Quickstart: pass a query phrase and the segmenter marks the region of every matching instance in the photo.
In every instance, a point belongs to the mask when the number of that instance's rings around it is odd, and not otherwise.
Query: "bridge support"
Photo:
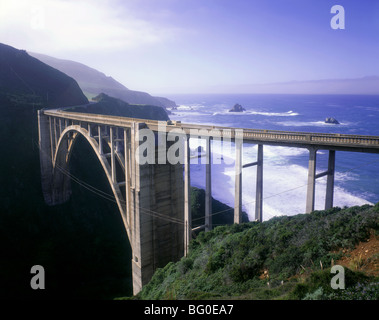
[[[242,144],[243,146],[242,141],[236,139],[235,144],[235,186],[234,219],[234,223],[238,224],[241,223],[242,219]]]
[[[335,150],[330,150],[329,153],[328,165],[327,178],[326,196],[325,201],[325,210],[331,209],[333,206],[334,190],[334,186],[335,166]]]
[[[61,128],[56,121],[55,118],[45,116],[41,110],[38,110],[38,117],[39,147],[42,190],[45,201],[48,205],[54,205],[61,204],[67,201],[71,194],[71,184],[66,172],[68,165],[69,157],[67,157],[67,152],[69,140],[69,136],[64,138],[60,147],[66,151],[55,158],[55,154],[59,137]]]
[[[333,207],[334,187],[335,163],[335,150],[329,150],[328,165],[328,170],[322,173],[316,174],[316,168],[317,148],[309,148],[309,156],[308,179],[307,189],[306,208],[306,213],[309,213],[315,210],[315,189],[316,179],[327,176],[327,181],[325,201],[325,210],[329,209]]]
[[[309,154],[308,175],[307,193],[306,202],[306,213],[310,213],[310,212],[314,211],[315,199],[315,193],[316,171],[316,159],[317,149],[313,148],[309,148]]]
[[[262,222],[263,218],[263,145],[259,144],[258,147],[257,157],[257,161],[252,163],[246,164],[242,166],[242,141],[236,141],[235,146],[236,150],[235,175],[235,202],[234,219],[234,223],[241,223],[242,219],[242,169],[253,166],[257,166],[256,183],[256,189],[255,212],[255,221]]]
[[[143,142],[139,132],[144,124],[134,123],[131,129],[131,143],[129,161],[131,165],[131,207],[130,211],[132,236],[131,244],[133,252],[132,264],[133,280],[133,290],[134,294],[138,293],[144,285],[148,283],[156,269],[164,266],[169,262],[179,260],[183,255],[184,250],[183,227],[183,166],[179,164],[175,165],[168,164],[142,164],[138,148]],[[154,155],[158,160],[158,149]]]
[[[205,200],[205,231],[209,231],[212,230],[212,193],[211,172],[211,162],[212,158],[211,155],[212,151],[211,150],[211,146],[212,138],[208,137],[206,140],[206,179]]]
[[[258,145],[258,155],[257,166],[256,197],[255,216],[255,220],[261,222],[262,222],[263,216],[263,145]]]
[[[184,248],[183,187],[183,165],[141,163],[139,148],[143,142],[141,131],[145,124],[138,122],[131,122],[129,127],[103,124],[99,118],[100,123],[88,121],[87,115],[82,115],[83,119],[78,121],[62,119],[60,113],[55,116],[44,115],[44,111],[38,111],[39,142],[42,189],[45,201],[48,205],[54,205],[62,203],[68,200],[71,194],[69,171],[69,161],[76,138],[81,134],[91,145],[104,170],[118,206],[128,235],[132,250],[133,293],[137,294],[150,279],[157,268],[163,267],[169,262],[178,260],[183,256]],[[158,159],[158,148],[155,148],[155,158]]]
[[[190,153],[189,136],[185,136],[184,141],[184,255],[187,256],[189,248],[189,244],[192,237],[192,226],[191,203],[191,194],[190,171]]]

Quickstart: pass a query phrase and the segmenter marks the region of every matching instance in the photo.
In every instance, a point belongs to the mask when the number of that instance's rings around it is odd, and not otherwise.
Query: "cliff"
[[[166,108],[176,107],[176,103],[166,98],[158,97],[154,97],[145,92],[132,90],[129,89],[114,79],[95,69],[81,63],[69,60],[59,59],[45,55],[36,53],[29,53],[33,56],[53,67],[67,74],[76,80],[83,91],[89,96],[95,96],[101,93],[104,93],[108,95],[122,100],[131,104],[142,104],[160,106]]]
[[[31,56],[25,51],[16,49],[10,46],[0,43],[0,93],[7,95],[29,95],[39,100],[43,107],[56,107],[78,105],[89,103],[87,99],[74,79]]]

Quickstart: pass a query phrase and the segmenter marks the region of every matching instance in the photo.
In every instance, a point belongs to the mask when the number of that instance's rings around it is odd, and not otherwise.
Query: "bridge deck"
[[[305,132],[283,131],[258,129],[238,128],[182,123],[173,121],[172,124],[167,123],[167,130],[174,128],[182,129],[186,134],[193,134],[196,130],[200,130],[200,136],[224,137],[232,139],[239,138],[243,138],[243,142],[267,145],[273,145],[308,148],[313,147],[319,149],[373,153],[379,153],[379,136],[355,135]],[[53,110],[44,110],[44,115],[76,121],[119,127],[131,127],[133,123],[145,123],[147,128],[156,131],[166,123],[161,121],[132,118],[105,115],[70,112],[55,109]]]

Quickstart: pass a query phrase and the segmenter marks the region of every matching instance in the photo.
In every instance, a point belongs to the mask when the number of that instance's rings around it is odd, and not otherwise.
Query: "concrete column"
[[[142,238],[141,230],[142,222],[141,224],[140,196],[141,186],[140,177],[141,179],[140,167],[138,164],[138,154],[136,150],[139,145],[139,128],[138,123],[134,123],[132,127],[132,137],[133,145],[132,154],[134,167],[132,170],[134,178],[134,196],[133,207],[132,240],[132,264],[133,286],[133,293],[136,294],[141,290],[144,284],[142,271],[143,267],[142,263],[143,263],[141,256],[143,252],[142,248],[144,240]]]
[[[68,170],[67,155],[67,138],[62,141],[60,153],[57,154],[56,163],[56,168],[53,167],[53,159],[56,147],[58,146],[53,144],[55,139],[52,134],[58,135],[59,129],[57,125],[53,126],[54,121],[51,117],[45,116],[41,109],[38,113],[38,121],[39,143],[40,158],[41,176],[42,190],[45,202],[49,205],[54,205],[64,203],[69,199],[71,192],[71,186],[69,178],[60,171],[63,170]]]
[[[184,143],[184,255],[187,256],[189,247],[189,244],[192,237],[192,225],[191,204],[191,194],[190,171],[190,153],[189,140],[189,136],[185,136]]]
[[[53,161],[54,157],[55,148],[54,144],[53,129],[53,120],[50,116],[49,119],[49,136],[50,140],[51,162]]]
[[[110,127],[110,136],[111,154],[111,172],[112,182],[115,183],[116,183],[116,173],[115,156],[115,152],[114,135],[114,128],[112,127]]]
[[[98,131],[99,141],[98,143],[99,147],[99,152],[102,156],[103,152],[103,148],[102,135],[102,131],[101,133],[102,129],[100,124],[98,127]]]
[[[212,193],[211,172],[211,161],[212,157],[211,144],[211,137],[207,137],[209,138],[206,138],[206,180],[205,201],[205,230],[208,231],[212,230]]]
[[[184,222],[183,209],[184,205],[183,198],[183,164],[176,165],[166,164],[140,164],[137,148],[140,144],[139,129],[144,127],[142,123],[136,123],[132,128],[131,140],[132,144],[130,157],[135,159],[131,174],[134,176],[135,188],[132,204],[133,217],[131,225],[132,233],[131,242],[133,253],[132,267],[133,277],[133,290],[134,294],[138,293],[141,289],[151,278],[157,267],[164,267],[169,261],[176,261],[183,256],[184,239],[183,238],[184,230],[183,226]],[[190,223],[190,211],[187,211],[187,219]],[[155,157],[159,150],[155,149]],[[186,202],[190,205],[190,201]]]
[[[310,148],[309,151],[310,152],[309,157],[308,179],[307,191],[306,206],[306,213],[310,213],[314,211],[315,199],[315,192],[316,170],[316,159],[317,149],[313,148]]]
[[[52,192],[52,176],[53,172],[52,159],[52,152],[51,127],[51,123],[50,118],[44,115],[42,110],[38,110],[38,122],[39,144],[40,167],[41,169],[41,178],[42,190],[45,202],[49,205],[53,205]]]
[[[329,150],[328,167],[327,184],[326,191],[325,206],[325,210],[329,209],[333,207],[334,187],[335,166],[335,150]]]
[[[59,119],[59,133],[61,137],[61,135],[63,130],[62,127],[62,119]]]
[[[56,150],[58,144],[57,129],[56,118],[54,118],[53,123],[54,127],[53,131],[54,135],[55,149]]]
[[[124,158],[125,180],[125,202],[126,200],[125,209],[125,213],[126,217],[125,217],[128,224],[130,227],[131,221],[130,200],[130,147],[128,133],[128,129],[124,128]]]
[[[92,127],[90,123],[88,123],[88,134],[90,138],[92,135]]]
[[[236,139],[235,144],[235,153],[236,151],[235,160],[235,193],[234,216],[234,223],[238,223],[237,224],[241,223],[242,219],[242,141],[240,141]]]
[[[258,221],[262,222],[262,218],[263,196],[263,145],[258,145],[258,152],[257,167],[256,196],[255,217],[256,221]]]

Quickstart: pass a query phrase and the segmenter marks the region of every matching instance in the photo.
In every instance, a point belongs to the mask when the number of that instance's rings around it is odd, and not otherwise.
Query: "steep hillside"
[[[331,265],[340,263],[360,241],[367,242],[370,238],[373,243],[369,248],[377,248],[375,242],[379,237],[379,203],[375,206],[366,206],[344,209],[336,208],[326,211],[317,211],[310,214],[304,214],[274,218],[262,223],[253,222],[237,225],[217,227],[210,232],[199,234],[191,244],[189,255],[176,263],[170,263],[164,268],[157,270],[149,284],[145,286],[137,298],[142,299],[311,299],[349,299],[349,296],[364,299],[379,299],[379,270],[373,273],[366,274],[359,272],[359,261],[345,268],[346,290],[336,290],[331,287]],[[377,266],[379,252],[370,253],[370,261],[365,261]]]
[[[89,113],[101,114],[108,115],[113,115],[136,118],[158,120],[165,121],[170,120],[164,108],[162,107],[151,105],[135,105],[129,104],[119,99],[114,98],[103,93],[94,98],[95,103],[84,106],[80,106],[71,108],[66,108],[67,111]]]
[[[25,51],[16,49],[10,46],[0,43],[0,93],[6,95],[10,98],[14,95],[30,95],[44,107],[56,107],[78,105],[88,103],[87,99],[82,92],[76,81],[63,73],[29,55]]]
[[[158,97],[154,97],[145,92],[130,90],[120,83],[111,77],[106,76],[105,74],[83,64],[74,61],[59,59],[45,55],[36,53],[30,53],[31,55],[74,78],[85,93],[94,96],[103,93],[122,100],[131,104],[142,104],[159,106],[167,108],[171,108],[176,106],[176,103],[166,98]]]

